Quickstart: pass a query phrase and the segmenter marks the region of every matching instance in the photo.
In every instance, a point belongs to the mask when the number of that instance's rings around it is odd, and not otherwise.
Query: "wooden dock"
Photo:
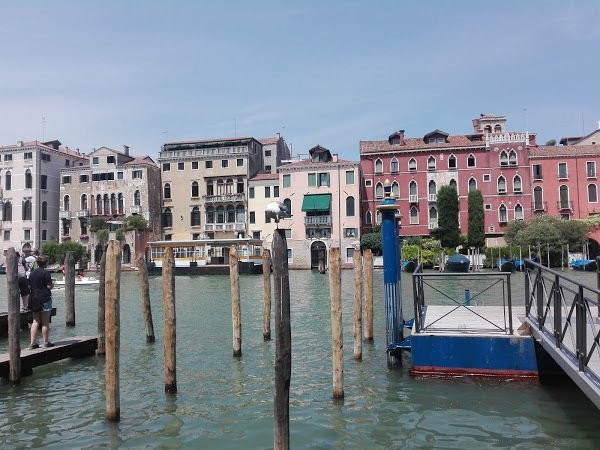
[[[8,312],[4,311],[0,311],[0,337],[8,337]],[[26,312],[22,311],[20,313],[20,326],[22,330],[28,328],[28,324],[32,322],[32,313],[29,311]],[[56,316],[57,311],[56,308],[52,308],[51,316]]]
[[[47,348],[41,348],[31,350],[26,347],[21,350],[21,372],[22,376],[31,375],[34,367],[36,367],[69,358],[77,358],[92,355],[94,355],[97,348],[97,337],[81,336],[76,336],[55,341],[53,347]],[[9,372],[9,353],[0,355],[0,377],[4,378],[8,378]]]

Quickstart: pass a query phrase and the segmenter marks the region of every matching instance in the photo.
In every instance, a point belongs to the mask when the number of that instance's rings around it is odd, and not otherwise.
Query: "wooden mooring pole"
[[[290,310],[290,295],[287,248],[287,243],[284,229],[276,229],[273,235],[272,250],[275,298],[276,305],[275,318],[276,350],[275,369],[274,423],[274,449],[279,450],[286,450],[290,448],[289,424],[289,398],[291,374],[291,333]]]
[[[18,285],[18,271],[17,267],[19,263],[14,247],[8,247],[6,257],[6,271],[8,294],[7,302],[8,304],[8,334],[9,340],[8,344],[9,356],[9,380],[12,385],[19,385],[21,380],[20,333],[20,293]]]
[[[331,314],[332,347],[333,385],[333,398],[344,398],[343,375],[343,339],[342,316],[341,289],[341,270],[340,249],[336,247],[331,247],[329,251],[329,280],[330,292]]]
[[[146,342],[154,342],[155,340],[149,291],[149,286],[147,266],[145,258],[143,254],[139,254],[136,263],[138,268],[140,289],[141,293],[142,309],[145,327],[146,337]]]
[[[106,371],[105,375],[106,381],[106,414],[108,421],[120,421],[120,402],[119,359],[120,335],[120,286],[121,264],[121,243],[117,240],[111,240],[108,245],[108,249],[106,253],[105,321],[106,329]]]
[[[65,299],[65,318],[67,327],[75,326],[75,261],[74,252],[68,251],[65,258],[64,265]]]
[[[105,246],[102,253],[99,272],[99,284],[98,307],[98,325],[97,329],[98,337],[96,354],[99,356],[104,356],[106,352],[105,325],[105,292],[106,270],[106,259],[107,255],[106,246]]]
[[[365,313],[364,318],[365,322],[364,331],[364,337],[366,341],[373,341],[373,257],[371,249],[366,249],[363,256],[364,262],[363,260],[364,268],[363,266],[364,278],[364,303]]]
[[[241,312],[239,278],[238,258],[236,245],[231,245],[229,253],[230,281],[232,312],[233,342],[233,357],[242,357],[242,335]]]
[[[363,331],[362,320],[362,294],[362,276],[363,272],[362,263],[362,256],[359,248],[354,250],[353,258],[354,286],[354,325],[353,329],[354,339],[354,360],[362,360],[362,335]]]
[[[271,257],[269,249],[264,249],[262,257],[263,277],[264,302],[263,311],[263,340],[271,340],[271,266]]]
[[[177,393],[176,368],[176,339],[175,276],[175,261],[172,247],[167,247],[164,252],[163,256],[162,277],[163,298],[164,320],[164,350],[165,372],[165,392],[172,393]]]

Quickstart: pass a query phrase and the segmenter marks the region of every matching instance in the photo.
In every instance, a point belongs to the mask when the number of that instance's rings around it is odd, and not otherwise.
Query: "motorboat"
[[[75,276],[75,286],[95,286],[99,285],[100,281],[96,277],[80,276]],[[55,287],[65,287],[65,282],[64,278],[61,280],[56,280],[54,283]]]
[[[465,273],[469,271],[470,265],[470,258],[460,254],[456,254],[449,257],[446,262],[445,267],[445,272]]]
[[[571,260],[570,265],[573,269],[577,270],[588,271],[593,271],[597,270],[597,267],[596,260],[582,259],[578,259],[580,260]]]

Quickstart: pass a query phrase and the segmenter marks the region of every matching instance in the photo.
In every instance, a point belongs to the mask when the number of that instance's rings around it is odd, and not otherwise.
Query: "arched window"
[[[200,210],[198,206],[196,206],[192,208],[191,215],[191,226],[200,226]]]
[[[383,163],[381,159],[377,159],[375,163],[375,173],[382,173],[383,171]]]
[[[430,180],[429,184],[428,182],[428,187],[429,201],[436,201],[437,188],[436,184],[434,180]]]
[[[113,192],[110,197],[110,214],[117,214],[117,201],[116,196]]]
[[[103,198],[103,211],[105,215],[111,214],[110,213],[110,199],[108,195],[109,194],[105,194]]]
[[[569,200],[569,194],[568,187],[565,185],[561,185],[559,189],[559,209],[570,209]]]
[[[399,166],[397,158],[394,157],[391,161],[390,166],[391,172],[393,173],[397,173],[399,170]]]
[[[376,224],[378,225],[382,223],[382,215],[381,211],[378,210],[376,213]]]
[[[212,224],[215,223],[215,212],[213,207],[208,207],[206,210],[206,223]]]
[[[25,188],[27,189],[31,189],[32,187],[32,177],[31,170],[29,169],[27,169],[25,173]]]
[[[123,213],[124,215],[124,198],[122,193],[119,193],[117,197],[117,201],[118,213],[122,215]]]
[[[501,204],[498,211],[499,215],[499,222],[502,223],[506,223],[507,221],[507,209],[505,205],[503,204]]]
[[[216,209],[216,223],[221,224],[225,223],[225,211],[224,207],[220,206]]]
[[[365,224],[367,225],[371,225],[372,223],[372,215],[371,211],[367,210],[365,214]]]
[[[468,157],[467,161],[467,165],[470,169],[471,168],[476,166],[476,159],[474,155],[472,154],[471,153]]]
[[[172,227],[172,213],[170,208],[165,208],[163,212],[163,227],[168,228],[168,227]]]
[[[225,184],[223,180],[222,179],[218,179],[220,180],[217,180],[217,187],[216,194],[212,194],[213,195],[221,195],[225,194],[225,187],[224,189]],[[212,195],[211,194],[207,194],[210,195]]]
[[[506,151],[502,151],[500,154],[500,166],[508,166],[509,162],[508,161],[508,155]]]
[[[291,217],[292,213],[292,204],[291,199],[287,198],[286,198],[283,202],[287,209],[288,213],[288,217]]]
[[[102,213],[102,198],[100,194],[99,193],[96,197],[96,214],[101,215]]]
[[[236,209],[236,223],[245,223],[246,218],[245,213],[245,209],[243,205],[239,205]]]
[[[503,175],[498,178],[497,185],[499,195],[500,194],[505,194],[506,192],[506,181]]]
[[[486,133],[491,133],[492,131],[492,129],[490,125],[486,125],[488,126],[485,126],[484,131]]]
[[[515,220],[522,220],[524,219],[523,208],[520,204],[517,203],[514,210],[514,216]]]
[[[597,203],[597,186],[594,184],[589,184],[588,187],[588,202],[593,203]]]
[[[351,217],[355,216],[355,201],[354,197],[350,196],[346,198],[346,215],[347,217]]]
[[[171,199],[171,187],[170,183],[165,183],[163,191],[163,198],[166,199]]]
[[[193,181],[191,185],[191,197],[195,198],[199,197],[199,185],[197,181]]]
[[[394,195],[394,198],[398,199],[400,196],[399,184],[395,181],[393,181],[391,186],[393,195]]]
[[[226,183],[226,193],[229,194],[233,194],[233,179],[229,178]]]
[[[435,171],[436,169],[436,161],[434,157],[433,156],[429,156],[427,164],[428,164],[428,170],[431,171]]]
[[[244,193],[244,180],[240,178],[238,179],[237,180],[237,193],[240,194]]]
[[[542,188],[540,186],[536,186],[533,190],[534,204],[534,210],[537,211],[544,211],[543,192]]]
[[[417,208],[413,206],[410,210],[410,224],[418,224],[419,222],[418,210]]]
[[[496,133],[500,133],[502,130],[501,125],[497,124],[494,127],[494,132]]]
[[[415,181],[414,180],[410,182],[409,187],[409,201],[412,202],[416,202],[418,199],[418,194],[417,185]]]
[[[85,211],[86,210],[88,209],[88,199],[87,194],[82,194],[81,198],[80,199],[80,209]]]
[[[408,168],[409,172],[416,172],[417,170],[417,162],[415,158],[411,158],[408,163]]]
[[[513,192],[518,193],[522,192],[522,181],[520,176],[518,175],[516,175],[513,179]]]
[[[226,223],[235,223],[235,209],[232,205],[228,205],[226,209]]]
[[[448,169],[451,170],[457,170],[457,160],[455,156],[454,155],[450,155],[450,156],[448,159]]]
[[[508,160],[509,158],[509,165],[513,166],[516,165],[517,165],[517,155],[515,151],[513,150],[512,149],[509,153]]]
[[[478,189],[477,188],[477,183],[475,178],[473,177],[472,176],[469,180],[468,185],[468,189],[469,191]]]
[[[380,199],[384,197],[384,191],[383,184],[380,182],[379,181],[376,185],[375,194],[376,198]]]
[[[70,209],[70,197],[69,195],[65,195],[63,199],[63,211],[69,211]]]
[[[48,206],[46,201],[44,201],[42,202],[41,215],[41,220],[44,221],[48,220]]]
[[[141,206],[141,194],[139,190],[136,190],[134,194],[134,205],[137,206]]]
[[[458,191],[457,183],[455,179],[451,179],[449,183],[449,186],[454,188],[454,189]]]
[[[3,205],[3,221],[6,221],[11,222],[12,220],[12,204],[10,201],[6,201]]]
[[[22,220],[28,220],[28,221],[32,220],[32,204],[30,200],[25,200],[22,205],[23,205],[22,216]]]
[[[437,227],[437,220],[438,218],[437,213],[437,209],[435,206],[431,206],[429,210],[429,221],[431,222],[435,222],[435,227]]]
[[[11,189],[11,172],[9,171],[7,171],[5,177],[5,190],[10,191]]]

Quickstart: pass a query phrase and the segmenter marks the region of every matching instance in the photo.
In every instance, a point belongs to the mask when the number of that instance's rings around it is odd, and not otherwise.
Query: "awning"
[[[310,211],[328,211],[330,208],[331,198],[331,194],[306,194],[304,196],[301,210],[305,212]]]

